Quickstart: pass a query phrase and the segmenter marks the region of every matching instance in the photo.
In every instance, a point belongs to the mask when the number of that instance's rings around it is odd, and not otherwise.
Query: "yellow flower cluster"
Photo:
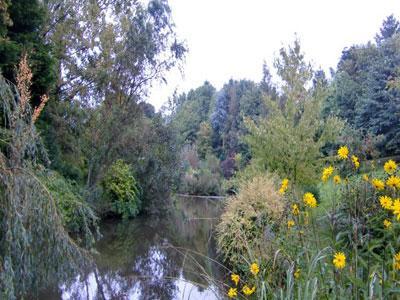
[[[389,174],[393,174],[396,171],[397,167],[397,163],[392,160],[387,161],[384,165],[384,168],[385,172]]]
[[[282,196],[285,193],[288,188],[289,180],[286,178],[282,180],[281,186],[279,190],[279,192]]]
[[[301,273],[301,269],[299,268],[297,268],[293,275],[294,275],[295,279],[298,279],[299,278]]]
[[[305,193],[303,197],[303,202],[304,200],[305,205],[311,208],[315,208],[317,205],[317,201],[315,197],[312,193],[308,192],[306,193]]]
[[[245,285],[244,285],[242,289],[243,293],[247,296],[248,296],[252,295],[255,291],[256,287],[254,285],[251,289],[249,286]]]
[[[334,255],[333,263],[336,269],[340,269],[339,270],[344,268],[346,264],[346,257],[344,253],[342,252],[336,252]]]
[[[395,189],[400,189],[400,178],[396,176],[393,175],[391,176],[386,180],[386,184],[387,186],[392,188]]]
[[[232,273],[234,274],[231,274],[231,279],[234,283],[236,287],[230,287],[226,295],[230,298],[236,298],[238,295],[238,287],[240,280],[240,276],[237,274]],[[256,286],[251,287],[247,284],[243,284],[242,291],[244,295],[248,296],[252,295],[255,291],[256,290]],[[249,270],[255,277],[259,272],[259,267],[257,263],[254,263],[250,265]]]
[[[299,208],[297,204],[293,204],[292,207],[292,213],[293,215],[298,216],[300,212]]]
[[[253,265],[252,263],[250,267],[250,271],[255,277],[259,272],[259,268],[257,263],[253,263]]]
[[[339,159],[340,159],[344,160],[348,158],[349,152],[349,148],[348,150],[347,146],[341,146],[338,150],[337,154],[338,154]]]
[[[227,294],[229,298],[233,298],[237,296],[237,288],[230,288]]]
[[[396,255],[395,253],[394,260],[394,269],[396,270],[400,270],[400,253],[399,251]]]
[[[237,286],[239,282],[240,278],[240,276],[236,274],[231,274],[231,279],[235,284]]]
[[[334,168],[331,166],[324,168],[321,179],[322,179],[323,182],[326,182],[332,174],[334,172]]]
[[[392,208],[393,202],[391,198],[392,197],[386,196],[380,196],[379,199],[380,205],[381,203],[382,208],[389,210],[393,209]]]
[[[392,222],[390,220],[386,219],[383,221],[384,228],[385,227],[387,229],[391,227],[392,226]]]
[[[288,219],[287,224],[288,229],[289,229],[295,225],[295,222],[293,220],[289,220]]]
[[[385,184],[382,180],[375,178],[372,180],[372,184],[376,190],[380,190],[379,191],[384,189],[385,188]]]
[[[360,167],[360,163],[358,157],[354,155],[352,155],[351,159],[356,170],[357,169]]]
[[[324,167],[321,178],[324,183],[328,180],[335,170],[336,169],[332,166]],[[347,146],[342,146],[338,149],[337,154],[338,158],[342,160],[345,160],[349,158],[349,150]],[[351,161],[355,169],[357,169],[360,167],[360,163],[359,159],[356,155],[352,155],[351,157]],[[340,176],[341,175],[335,175],[333,178],[333,182],[336,184],[340,184],[342,180]],[[364,180],[368,181],[368,178],[365,174]]]
[[[393,202],[392,208],[391,209],[393,213],[397,218],[397,220],[400,220],[400,199],[395,199]]]

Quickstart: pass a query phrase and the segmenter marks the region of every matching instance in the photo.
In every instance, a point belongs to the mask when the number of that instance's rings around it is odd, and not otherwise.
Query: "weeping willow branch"
[[[20,97],[17,89],[0,75],[0,138],[1,142],[0,147],[0,292],[0,299],[14,299],[22,297],[28,292],[33,293],[47,284],[60,280],[66,281],[90,262],[90,255],[73,240],[65,229],[57,208],[56,201],[48,189],[34,173],[43,167],[39,162],[47,162],[47,156],[41,145],[39,136],[36,131],[33,123],[32,112],[26,98]],[[29,95],[22,82],[18,82],[18,87],[22,86],[25,96]]]

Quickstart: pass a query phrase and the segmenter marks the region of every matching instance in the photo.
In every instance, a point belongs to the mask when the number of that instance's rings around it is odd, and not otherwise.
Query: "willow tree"
[[[296,183],[308,184],[318,177],[322,156],[321,149],[327,142],[335,140],[343,125],[338,119],[331,117],[325,119],[321,117],[322,104],[327,95],[323,84],[311,84],[314,74],[310,64],[306,63],[297,39],[293,45],[280,50],[280,56],[275,62],[276,69],[282,83],[280,100],[266,99],[268,110],[268,116],[257,123],[247,119],[247,126],[250,132],[245,138],[250,147],[253,159],[253,163],[264,169],[276,172],[283,177],[288,177]]]
[[[26,292],[33,293],[46,284],[59,279],[65,279],[88,262],[86,253],[71,238],[63,227],[62,219],[57,208],[57,202],[46,187],[35,174],[36,170],[44,168],[40,163],[46,162],[46,154],[40,142],[40,138],[35,129],[34,123],[47,100],[43,96],[41,104],[33,112],[29,103],[30,97],[29,82],[32,76],[25,63],[25,68],[19,71],[17,78],[17,88],[0,75],[0,299],[12,299],[21,298]]]

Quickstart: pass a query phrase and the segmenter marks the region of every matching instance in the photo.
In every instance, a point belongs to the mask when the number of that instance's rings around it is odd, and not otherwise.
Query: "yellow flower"
[[[237,296],[237,288],[230,288],[227,294],[229,298],[233,298]]]
[[[393,204],[391,208],[391,211],[392,209],[394,215],[396,215],[398,221],[399,219],[400,221],[400,199],[395,199],[393,202]]]
[[[295,225],[295,222],[293,220],[289,220],[288,219],[287,224],[288,229],[289,229]]]
[[[387,219],[386,218],[383,222],[384,227],[386,228],[390,228],[392,224],[392,222]]]
[[[386,185],[395,189],[396,188],[400,189],[400,178],[396,176],[393,176],[393,175],[389,177],[386,182]]]
[[[334,183],[336,184],[340,184],[341,180],[340,176],[339,175],[335,175],[333,179]]]
[[[295,279],[298,279],[299,278],[301,273],[301,269],[299,268],[297,268],[293,275],[294,275]]]
[[[391,198],[392,197],[386,196],[380,196],[379,199],[380,205],[381,203],[382,208],[390,210],[391,208],[392,210],[392,206],[393,202]]]
[[[333,263],[336,269],[343,269],[345,267],[346,263],[346,257],[344,253],[342,252],[336,252],[334,256]]]
[[[239,282],[240,278],[240,276],[236,274],[231,274],[231,279],[235,284],[237,286]]]
[[[397,168],[397,165],[395,161],[391,160],[387,161],[384,165],[384,170],[389,174],[391,174],[395,172]]]
[[[351,158],[354,166],[357,170],[359,168],[360,164],[358,157],[354,155],[353,154]]]
[[[250,267],[250,271],[255,277],[259,272],[259,268],[257,264],[258,263],[254,263],[253,264],[252,263]]]
[[[385,184],[382,180],[375,178],[372,181],[372,185],[373,185],[375,189],[379,190],[383,190],[385,186]]]
[[[324,168],[323,171],[322,176],[321,178],[323,182],[326,182],[332,174],[334,172],[334,168],[331,166]]]
[[[286,178],[282,180],[281,186],[279,190],[279,192],[282,196],[285,193],[288,187],[289,182],[290,181]]]
[[[292,207],[292,214],[296,216],[300,214],[298,213],[300,213],[299,208],[297,204],[293,204]]]
[[[400,214],[400,199],[395,199],[393,202],[393,204],[391,208],[391,211],[392,209],[395,213],[395,211],[399,211]]]
[[[364,174],[363,176],[363,180],[367,182],[369,181],[369,178],[367,174]]]
[[[399,251],[396,255],[395,253],[394,260],[394,269],[396,270],[400,270],[400,253]]]
[[[244,285],[242,289],[243,293],[247,296],[248,296],[252,295],[255,291],[256,287],[254,285],[253,288],[250,289],[247,285]]]
[[[339,158],[343,160],[348,158],[349,151],[347,147],[348,146],[341,146],[338,150],[338,152],[337,153]]]
[[[317,202],[315,197],[312,193],[308,192],[304,194],[303,198],[304,204],[311,208],[315,208],[317,206]]]

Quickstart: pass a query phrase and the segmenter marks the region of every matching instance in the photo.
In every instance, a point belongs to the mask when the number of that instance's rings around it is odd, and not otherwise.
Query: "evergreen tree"
[[[378,44],[379,44],[386,40],[390,38],[395,34],[399,32],[400,32],[400,24],[393,14],[389,16],[383,21],[383,22],[382,26],[380,30],[380,33],[376,35],[375,39]]]
[[[32,87],[32,97],[31,102],[34,107],[38,105],[43,94],[48,94],[54,82],[55,76],[53,69],[54,60],[51,55],[51,48],[46,42],[43,37],[43,30],[45,23],[46,9],[40,1],[36,0],[19,0],[17,1],[6,1],[1,4],[0,10],[3,11],[3,16],[0,20],[0,69],[4,77],[13,82],[15,78],[15,69],[23,52],[28,55],[33,74]]]
[[[353,46],[343,51],[333,83],[333,92],[328,101],[327,112],[333,113],[344,119],[357,130],[361,130],[365,134],[380,135],[384,137],[379,148],[384,155],[399,154],[400,144],[399,140],[400,124],[398,116],[400,112],[400,97],[399,90],[391,87],[396,80],[400,63],[400,34],[395,33],[394,28],[398,28],[397,22],[392,15],[384,22],[381,32],[381,39],[378,44],[367,43],[366,45]]]

